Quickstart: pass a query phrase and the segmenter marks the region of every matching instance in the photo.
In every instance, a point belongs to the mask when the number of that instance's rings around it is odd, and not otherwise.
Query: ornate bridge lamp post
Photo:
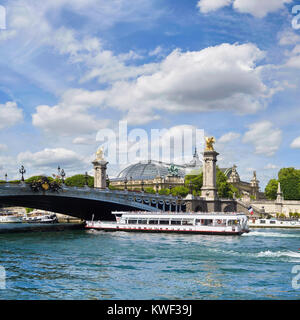
[[[110,180],[108,175],[106,175],[106,189],[109,189],[110,184]]]
[[[125,177],[124,182],[124,191],[127,191],[127,185],[128,181],[127,177]]]
[[[88,181],[89,175],[88,177],[88,172],[85,172],[85,187],[88,188]]]
[[[6,184],[8,181],[8,176],[6,172],[5,177]]]
[[[141,183],[141,191],[144,192],[144,180],[142,180]]]
[[[19,171],[19,172],[21,175],[21,182],[24,183],[24,175],[26,172],[26,171],[23,165],[22,165]]]
[[[134,187],[133,189],[133,178],[131,175],[130,178],[131,191],[133,191]]]
[[[64,170],[63,168],[60,172],[60,175],[62,179],[62,183],[64,186],[65,180],[64,179],[66,175]]]
[[[160,193],[159,192],[159,185],[160,184],[156,183],[156,194]]]

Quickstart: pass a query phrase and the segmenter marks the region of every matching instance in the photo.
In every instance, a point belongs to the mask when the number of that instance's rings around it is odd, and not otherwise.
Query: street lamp
[[[20,174],[22,175],[21,180],[23,183],[24,181],[24,175],[26,172],[26,171],[23,165],[22,165],[20,170],[19,171]]]
[[[7,181],[8,176],[6,172],[5,176],[5,180],[7,183]]]
[[[124,190],[128,191],[127,190],[127,185],[128,181],[127,177],[125,177],[124,182]]]
[[[142,180],[141,183],[141,189],[143,193],[144,191],[144,180]]]
[[[62,179],[62,183],[64,184],[64,179],[66,175],[64,170],[63,168],[60,172],[60,175]]]
[[[88,172],[85,172],[85,186],[89,187],[88,186],[88,179],[89,175],[88,177]]]
[[[159,191],[159,185],[160,184],[156,183],[156,191],[157,195]]]

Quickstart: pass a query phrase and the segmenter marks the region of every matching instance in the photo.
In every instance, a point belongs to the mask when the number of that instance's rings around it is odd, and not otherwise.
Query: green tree
[[[26,183],[38,182],[36,181],[40,180],[46,176],[39,175],[41,176],[33,176],[25,180]],[[51,177],[47,177],[50,182],[54,181],[55,180]]]
[[[84,187],[86,182],[85,175],[81,174],[77,174],[79,175],[75,175],[66,179],[65,182],[66,185],[72,187]],[[88,186],[92,188],[94,185],[94,177],[90,176],[88,176]]]
[[[236,193],[237,198],[239,196],[238,191],[238,189],[234,187],[234,186],[227,182],[227,176],[217,167],[216,177],[216,181],[218,192],[219,197],[222,198],[233,198],[233,194]]]
[[[155,188],[149,187],[147,187],[144,189],[146,193],[156,194],[155,193],[157,192],[153,189]]]
[[[200,193],[203,183],[203,173],[198,174],[200,175],[187,175],[185,178],[185,187],[189,189],[190,187],[190,182],[191,184],[192,190],[196,193]]]
[[[159,194],[162,195],[169,195],[170,194],[170,190],[168,189],[163,188],[159,190]]]
[[[233,198],[233,194],[235,193],[237,198],[238,197],[240,196],[237,188],[234,187],[234,186],[227,182],[227,177],[217,166],[216,171],[216,181],[219,197],[224,198]],[[193,195],[201,194],[201,190],[203,183],[203,173],[202,173],[198,175],[187,175],[185,178],[185,187],[189,189],[189,185],[191,182],[191,186],[193,190]]]
[[[300,200],[300,170],[296,170],[295,168],[281,168],[278,174],[278,179],[281,185],[281,189],[283,193],[284,198],[287,200]]]
[[[187,196],[189,192],[189,189],[186,187],[182,186],[178,186],[171,189],[171,194],[174,196],[179,196],[183,198]]]
[[[278,180],[274,179],[271,179],[268,183],[265,189],[265,194],[267,198],[267,199],[274,200],[276,199],[277,195],[278,184]]]

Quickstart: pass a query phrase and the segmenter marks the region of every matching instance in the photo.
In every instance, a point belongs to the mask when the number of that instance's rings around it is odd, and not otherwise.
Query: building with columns
[[[110,185],[122,189],[126,187],[130,190],[141,190],[147,188],[152,188],[155,190],[167,189],[179,186],[184,186],[185,178],[186,175],[197,175],[203,172],[203,164],[199,157],[196,149],[193,155],[191,161],[183,165],[175,164],[152,160],[135,163],[128,166],[119,173],[116,178],[110,178]],[[256,172],[253,173],[253,177],[250,182],[242,181],[237,171],[237,166],[235,165],[229,168],[219,168],[228,178],[228,182],[233,184],[238,190],[240,194],[244,197],[248,196],[257,199],[264,198],[264,194],[259,191],[259,182],[256,176]],[[205,192],[213,192],[215,198],[217,190],[212,191],[207,189]],[[208,179],[209,177],[205,175],[204,179]],[[211,177],[215,177],[214,173]],[[214,161],[212,159],[208,161]]]

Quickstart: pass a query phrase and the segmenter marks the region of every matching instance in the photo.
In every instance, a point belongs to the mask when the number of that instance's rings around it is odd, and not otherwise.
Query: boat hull
[[[152,229],[148,228],[129,228],[115,227],[117,228],[111,227],[89,226],[84,227],[87,229],[99,230],[107,232],[116,232],[121,231],[125,232],[154,233],[170,233],[175,234],[173,233],[188,234],[196,234],[217,235],[242,235],[242,234],[247,231],[231,231],[225,230],[227,231],[207,230],[198,230],[176,229],[178,230],[172,229],[165,229],[161,228],[157,229],[153,228]]]

